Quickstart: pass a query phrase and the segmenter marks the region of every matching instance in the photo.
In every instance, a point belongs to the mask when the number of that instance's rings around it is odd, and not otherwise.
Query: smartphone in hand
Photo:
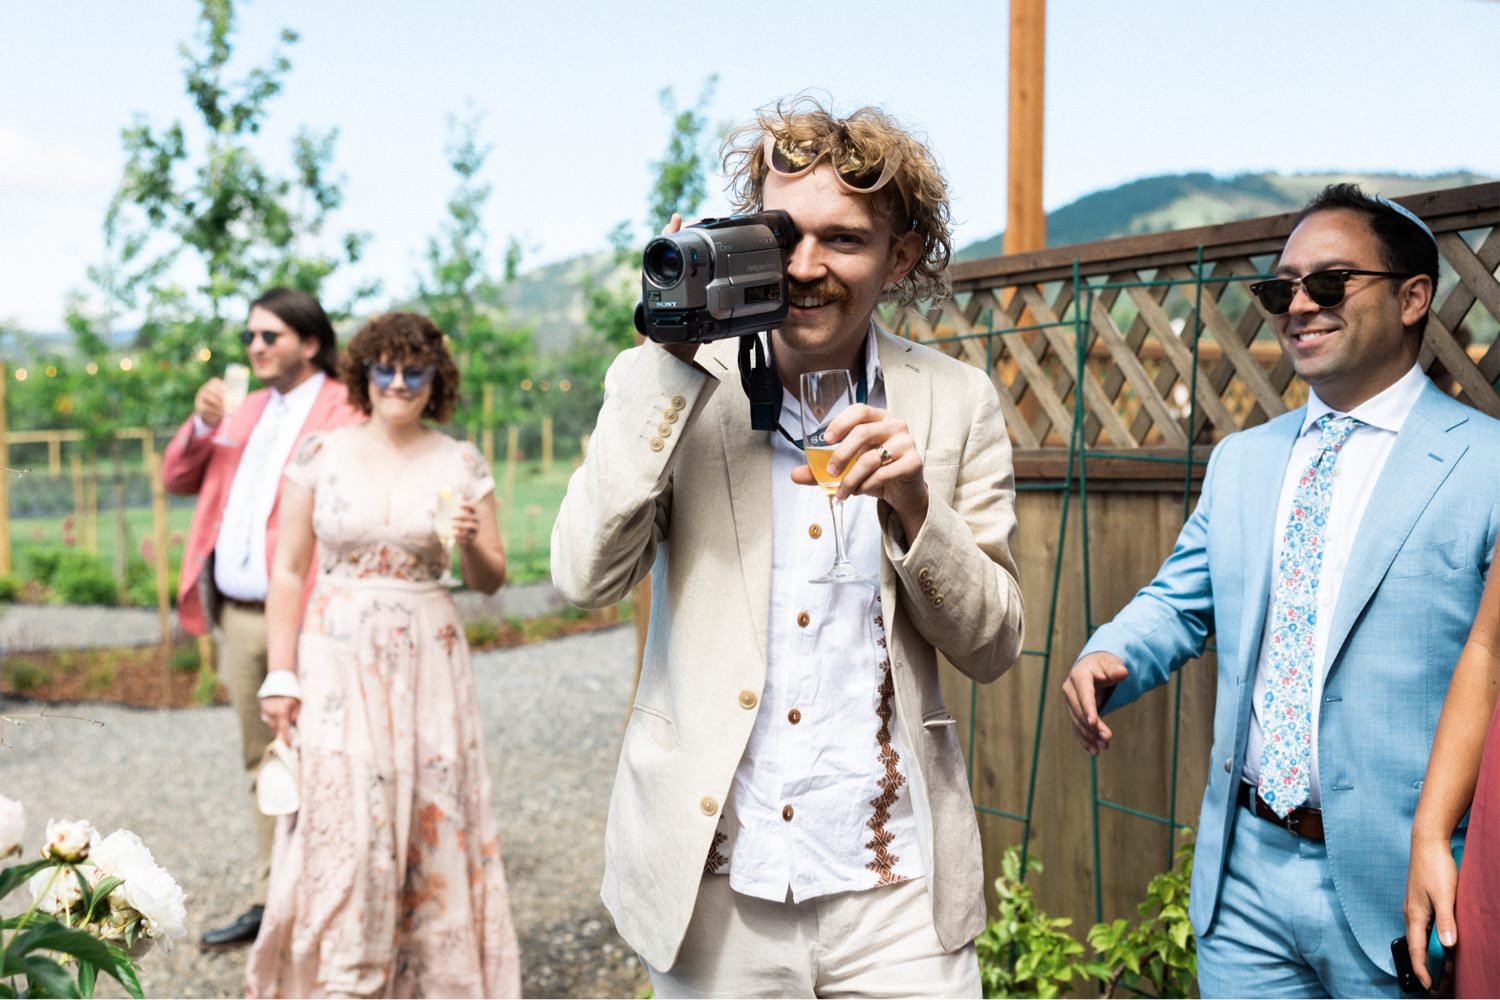
[[[1423,987],[1414,970],[1405,936],[1395,938],[1391,943],[1391,950],[1400,989],[1405,993],[1424,996],[1436,996],[1443,987],[1446,976],[1447,949],[1439,942],[1435,926],[1430,932],[1427,954],[1427,971],[1435,987],[1430,991]]]

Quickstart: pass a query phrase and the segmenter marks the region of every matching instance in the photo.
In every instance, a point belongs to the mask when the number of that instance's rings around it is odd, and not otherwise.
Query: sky
[[[454,180],[443,155],[449,117],[481,112],[480,139],[494,146],[483,176],[494,188],[484,219],[498,253],[508,237],[520,239],[526,268],[605,248],[611,228],[644,219],[653,161],[662,155],[670,126],[657,94],[671,86],[680,105],[692,104],[709,75],[719,76],[708,114],[715,127],[744,121],[761,105],[812,88],[841,113],[877,104],[926,137],[951,182],[958,246],[1005,228],[1008,5],[1002,0],[712,3],[491,0],[250,0],[237,7],[236,69],[265,64],[283,27],[298,31],[289,77],[253,147],[273,168],[287,169],[292,136],[299,128],[338,129],[334,171],[344,176],[344,201],[328,229],[372,234],[365,260],[335,279],[333,292],[378,277],[389,300],[413,291],[425,242],[439,227]],[[1252,171],[1500,172],[1499,2],[1495,0],[1151,0],[1053,0],[1048,6],[1043,202],[1048,209],[1143,176],[1197,170],[1223,175]],[[62,329],[66,292],[86,286],[86,268],[104,260],[102,217],[125,163],[119,132],[140,115],[158,129],[194,115],[183,90],[179,44],[197,36],[195,0],[0,0],[0,322],[38,332]],[[715,178],[705,215],[727,210]]]

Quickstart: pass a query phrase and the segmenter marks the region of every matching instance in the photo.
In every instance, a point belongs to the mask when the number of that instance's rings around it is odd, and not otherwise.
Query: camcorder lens
[[[681,251],[676,244],[669,240],[657,238],[647,248],[644,255],[644,270],[650,281],[660,287],[670,287],[677,284],[683,277],[684,263]]]

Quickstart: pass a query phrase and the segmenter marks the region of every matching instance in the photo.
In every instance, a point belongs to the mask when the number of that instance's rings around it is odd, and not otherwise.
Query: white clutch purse
[[[278,737],[266,747],[256,780],[257,807],[264,815],[275,816],[287,815],[297,811],[300,803],[298,780],[298,759],[296,749]]]

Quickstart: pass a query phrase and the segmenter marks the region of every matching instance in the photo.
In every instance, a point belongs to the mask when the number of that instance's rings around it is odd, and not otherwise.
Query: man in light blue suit
[[[1436,389],[1416,364],[1437,277],[1438,249],[1430,229],[1406,209],[1345,184],[1324,190],[1303,212],[1278,261],[1275,278],[1252,286],[1296,372],[1312,387],[1307,406],[1222,441],[1209,461],[1200,501],[1156,578],[1088,642],[1063,687],[1077,738],[1097,755],[1115,736],[1100,717],[1163,683],[1217,634],[1218,672],[1212,755],[1198,829],[1190,914],[1198,939],[1199,983],[1206,996],[1399,996],[1390,944],[1404,933],[1402,907],[1412,818],[1448,680],[1477,608],[1500,521],[1500,424]]]

